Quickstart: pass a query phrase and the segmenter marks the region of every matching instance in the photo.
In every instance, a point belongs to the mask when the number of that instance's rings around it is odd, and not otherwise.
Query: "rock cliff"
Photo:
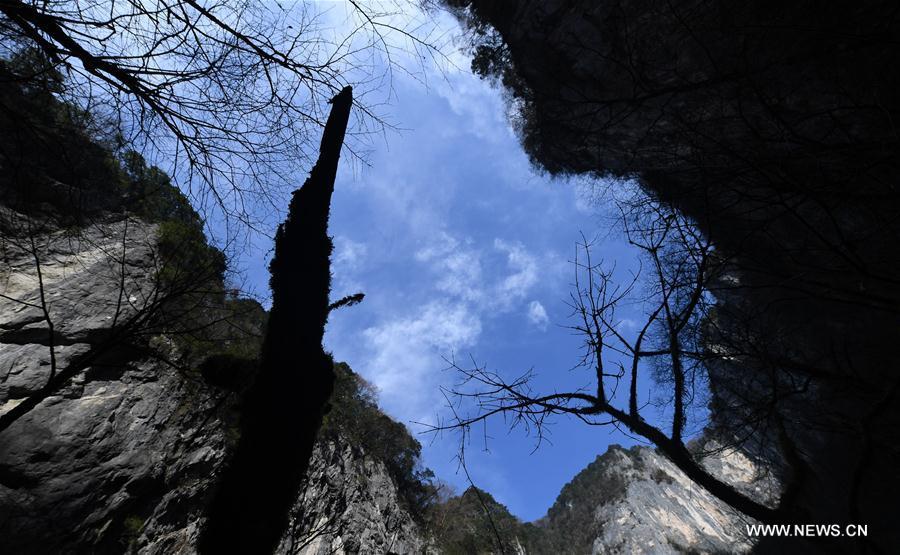
[[[546,516],[534,523],[521,523],[487,493],[468,490],[462,496],[449,500],[438,515],[443,525],[435,527],[438,533],[437,543],[443,553],[501,553],[493,528],[498,530],[504,551],[533,554],[608,554],[744,553],[752,550],[756,540],[747,536],[746,524],[755,524],[692,482],[672,463],[655,450],[647,447],[624,448],[614,445],[577,475],[564,487]],[[694,446],[710,453],[703,461],[711,472],[746,492],[770,501],[778,497],[780,484],[765,468],[739,451],[728,448],[710,438]],[[488,510],[493,523],[485,516]]]
[[[572,553],[741,553],[751,551],[754,541],[746,535],[745,523],[753,523],[689,480],[674,464],[654,450],[646,447],[636,447],[626,450],[614,445],[566,485],[546,518],[545,527],[559,548]],[[778,493],[777,482],[760,467],[739,451],[725,449],[706,459],[707,467],[718,476],[741,488],[770,499]],[[721,448],[711,440],[704,445],[705,450]]]
[[[7,413],[32,396],[43,397],[0,434],[0,534],[6,552],[57,553],[88,549],[100,552],[122,552],[130,548],[152,553],[175,552],[190,544],[214,470],[226,451],[228,426],[226,414],[233,406],[226,395],[194,376],[188,376],[125,342],[104,346],[105,338],[153,304],[153,279],[156,257],[156,226],[133,219],[98,223],[73,233],[55,231],[36,237],[4,237],[5,272],[0,299],[0,410]],[[58,374],[76,368],[68,382],[52,390],[45,389],[53,364]],[[174,347],[165,337],[158,337],[159,348],[172,354]],[[46,301],[48,319],[40,307],[42,293]],[[54,323],[51,343],[47,320]],[[39,249],[31,253],[32,238]]]
[[[14,418],[0,434],[0,540],[4,553],[193,553],[211,492],[239,432],[240,381],[226,375],[235,368],[233,356],[203,356],[195,338],[167,335],[168,322],[141,317],[166,311],[160,300],[159,226],[133,218],[114,218],[81,228],[5,235],[0,245],[3,262],[0,296],[0,416],[10,416],[23,402],[35,405]],[[384,464],[339,439],[319,443],[279,553],[414,553],[420,551],[422,534],[398,498],[398,488]],[[7,210],[4,214],[6,229],[37,229],[37,221]],[[206,310],[221,309],[221,294],[205,300]],[[244,330],[263,325],[258,316],[244,319]],[[51,386],[50,372],[69,378]]]
[[[423,553],[425,548],[423,531],[404,506],[395,483],[384,463],[364,453],[348,443],[321,440],[316,446],[307,476],[292,510],[290,528],[276,554],[322,555],[340,553]]]

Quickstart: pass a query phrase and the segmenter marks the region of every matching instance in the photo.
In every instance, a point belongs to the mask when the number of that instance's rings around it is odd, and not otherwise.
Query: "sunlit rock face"
[[[226,424],[222,416],[230,404],[222,393],[123,343],[108,349],[0,434],[0,543],[8,553],[55,553],[75,551],[122,552],[131,549],[154,553],[175,553],[191,543],[214,469],[226,451]],[[33,236],[7,236],[1,241],[5,263],[0,288],[0,368],[0,412],[5,413],[45,386],[50,374],[50,345],[48,328],[40,308],[23,304],[40,305],[40,289],[30,239],[35,239],[47,307],[55,329],[53,339],[57,372],[79,364],[118,327],[132,319],[153,297],[156,227],[137,220],[122,220],[91,225],[77,233],[55,230]]]
[[[0,206],[1,229],[17,229],[19,233],[4,233],[0,241],[0,255],[4,261],[0,269],[0,339],[5,344],[48,344],[47,323],[41,308],[41,282],[56,336],[54,342],[62,347],[94,343],[115,325],[126,321],[148,302],[152,292],[153,279],[149,275],[155,267],[155,242],[156,226],[134,219],[124,219],[93,225],[77,230],[40,230],[40,222]],[[34,234],[28,231],[31,226],[38,230]],[[41,261],[36,265],[35,256]]]
[[[754,523],[692,482],[674,465],[654,449],[640,446],[627,449],[613,445],[565,485],[546,516],[533,523],[520,522],[488,493],[470,488],[460,496],[448,500],[435,511],[440,521],[429,530],[431,545],[439,547],[435,553],[499,553],[498,544],[502,540],[503,551],[534,555],[721,553],[748,553],[756,546],[756,539],[748,536],[746,525]],[[692,442],[692,449],[711,473],[748,495],[772,504],[780,493],[780,482],[767,469],[738,450],[706,436]],[[486,511],[491,511],[491,521],[486,518]]]
[[[420,528],[403,506],[396,487],[384,464],[351,445],[328,441],[318,443],[314,450],[308,474],[292,510],[290,526],[276,553],[306,555],[373,553],[423,553],[426,545]]]
[[[747,536],[745,525],[752,522],[692,482],[666,458],[653,449],[645,447],[622,448],[614,445],[564,487],[558,499],[545,518],[540,523],[553,549],[568,553],[721,553],[743,553],[751,550],[755,541]],[[743,491],[771,501],[778,494],[778,482],[756,463],[737,450],[726,448],[708,439],[701,447],[711,453],[703,461],[712,473]]]
[[[608,470],[630,481],[623,499],[619,502],[598,505],[594,518],[600,528],[600,534],[593,544],[593,553],[619,552],[624,553],[748,552],[754,543],[747,537],[744,525],[747,519],[693,483],[667,459],[651,449],[641,448],[627,452],[618,450]],[[749,486],[759,478],[756,466],[739,452],[729,451],[714,463],[727,470],[731,483]],[[762,486],[750,486],[758,491]]]

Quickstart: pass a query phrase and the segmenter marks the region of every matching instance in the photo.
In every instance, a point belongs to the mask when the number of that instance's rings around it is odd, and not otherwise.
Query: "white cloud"
[[[475,346],[480,338],[484,321],[500,314],[520,309],[528,295],[538,282],[538,260],[523,244],[496,239],[491,247],[477,249],[468,238],[457,237],[442,231],[432,235],[413,257],[434,277],[427,289],[430,301],[418,306],[397,306],[388,314],[383,314],[380,323],[365,330],[362,348],[367,367],[367,376],[380,389],[383,406],[404,421],[431,419],[442,404],[439,386],[453,376],[440,372],[446,365],[442,357],[457,354]],[[537,303],[540,314],[533,315],[535,301],[528,307],[529,317],[539,327],[546,327],[547,312]]]
[[[482,271],[481,264],[478,254],[473,251],[461,251],[452,254],[443,259],[440,265],[443,275],[435,285],[438,290],[457,296],[467,301],[477,302],[483,297],[482,282]]]
[[[367,246],[363,243],[357,242],[344,236],[338,236],[334,238],[334,254],[332,262],[334,266],[340,267],[347,270],[357,270],[364,263],[367,253]]]
[[[541,330],[546,330],[549,320],[547,313],[544,307],[540,302],[535,300],[529,303],[527,314],[529,321]]]
[[[500,239],[495,239],[494,248],[507,254],[507,264],[514,271],[504,278],[497,287],[495,298],[508,308],[509,306],[525,297],[538,280],[538,266],[536,257],[527,251],[521,243],[509,243]]]
[[[369,351],[367,377],[373,381],[380,391],[383,404],[388,410],[404,419],[421,420],[433,418],[439,398],[440,369],[445,365],[440,357],[474,345],[481,333],[481,320],[466,303],[449,303],[445,301],[433,301],[421,307],[411,316],[398,318],[367,329],[362,333]]]
[[[458,248],[460,241],[455,238],[445,231],[441,231],[428,238],[427,246],[418,250],[415,254],[416,260],[423,262],[428,262],[448,255]]]
[[[526,297],[538,281],[538,259],[519,242],[509,242],[498,238],[494,240],[493,251],[476,249],[470,246],[472,241],[457,239],[445,232],[441,232],[424,248],[416,252],[416,260],[427,263],[431,272],[437,276],[434,286],[436,290],[456,299],[480,304],[482,308],[504,312],[513,309],[516,304]],[[503,255],[506,263],[506,273],[497,261],[494,253]]]
[[[506,114],[507,110],[502,97],[484,83],[480,78],[466,70],[449,74],[446,79],[436,82],[435,91],[446,101],[453,112],[467,123],[465,132],[486,143],[501,143],[515,137]]]
[[[430,271],[439,277],[433,286],[439,291],[462,300],[473,302],[480,302],[484,297],[482,272],[481,253],[467,246],[468,241],[465,243],[442,231],[432,243],[416,252],[415,259],[429,264]]]
[[[337,297],[366,290],[360,279],[361,271],[365,266],[368,250],[366,245],[343,236],[337,236],[333,239],[335,248],[332,258],[333,289]]]

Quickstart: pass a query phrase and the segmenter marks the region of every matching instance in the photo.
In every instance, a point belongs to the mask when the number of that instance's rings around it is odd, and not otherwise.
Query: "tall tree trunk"
[[[242,423],[242,434],[234,456],[226,468],[208,513],[209,518],[200,538],[200,552],[209,555],[225,553],[271,554],[287,526],[289,511],[307,467],[324,411],[333,388],[334,377],[331,356],[323,350],[322,341],[329,310],[331,240],[326,233],[338,162],[352,103],[352,89],[347,87],[332,99],[333,106],[324,131],[318,160],[303,186],[294,192],[287,218],[277,231],[274,256],[270,268],[273,301],[263,348],[260,373],[248,396]]]

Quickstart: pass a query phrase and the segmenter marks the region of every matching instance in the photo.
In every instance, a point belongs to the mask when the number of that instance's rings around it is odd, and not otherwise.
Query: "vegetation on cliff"
[[[526,553],[550,553],[543,549],[543,534],[541,529],[531,523],[524,523],[510,513],[504,505],[496,501],[491,494],[471,485],[463,494],[450,498],[430,509],[428,517],[428,531],[440,553],[447,555],[460,555],[502,553],[518,553],[523,547]]]
[[[377,393],[374,387],[345,363],[335,363],[336,377],[334,391],[331,398],[331,408],[325,417],[319,434],[320,438],[351,445],[362,453],[384,463],[411,515],[421,521],[426,511],[437,499],[438,485],[434,483],[434,475],[432,471],[422,466],[420,461],[421,445],[403,424],[394,420],[382,412],[377,405]]]
[[[198,370],[214,381],[242,382],[234,388],[245,387],[248,373],[252,373],[265,316],[259,304],[225,290],[226,256],[206,240],[202,218],[164,171],[148,164],[140,153],[122,146],[115,124],[62,99],[58,91],[65,87],[64,75],[37,50],[25,49],[0,62],[0,179],[0,204],[8,210],[0,221],[5,242],[11,248],[31,253],[37,274],[39,291],[45,291],[40,272],[42,265],[51,263],[44,252],[58,236],[93,249],[101,248],[87,231],[89,226],[115,222],[124,226],[119,246],[113,248],[118,258],[131,241],[155,241],[152,265],[136,297],[133,283],[126,283],[127,269],[121,266],[111,287],[119,290],[119,298],[110,315],[111,330],[95,339],[90,352],[66,367],[53,368],[53,376],[62,375],[3,419],[3,428],[40,399],[65,384],[66,379],[106,353],[128,348],[162,360],[199,379]],[[52,337],[55,322],[52,306],[42,293],[37,301]],[[155,237],[133,237],[135,227],[155,230]],[[178,353],[169,352],[161,338],[175,341]],[[137,218],[153,226],[129,226]],[[56,349],[51,336],[49,347],[52,361]],[[222,376],[230,372],[242,374],[240,378]]]

